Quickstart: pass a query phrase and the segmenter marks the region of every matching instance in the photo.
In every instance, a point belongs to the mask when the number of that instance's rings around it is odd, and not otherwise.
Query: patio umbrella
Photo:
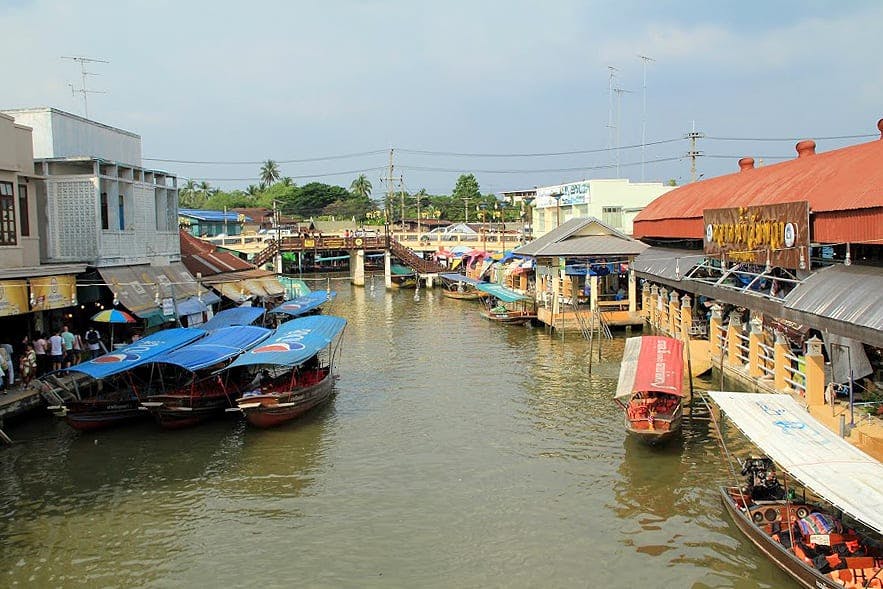
[[[127,312],[115,309],[108,309],[101,311],[91,317],[91,320],[95,322],[109,323],[111,327],[110,344],[110,350],[113,351],[114,328],[114,324],[119,323],[134,323],[138,321],[135,318]]]

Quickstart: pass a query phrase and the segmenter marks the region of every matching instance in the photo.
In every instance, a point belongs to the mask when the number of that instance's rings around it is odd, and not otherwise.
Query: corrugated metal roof
[[[786,309],[803,312],[883,332],[883,269],[874,267],[834,265],[820,270],[804,280],[785,297],[784,304]]]
[[[651,247],[635,258],[631,266],[638,274],[650,278],[664,278],[669,280],[680,281],[688,271],[702,261],[705,256],[702,250],[682,250],[670,248]]]
[[[234,212],[229,212],[209,210],[188,209],[178,208],[179,216],[189,217],[199,220],[212,222],[227,221],[238,222],[238,213]],[[244,220],[248,221],[253,220],[246,216]]]
[[[702,218],[703,210],[808,200],[812,213],[877,208],[877,223],[883,222],[883,165],[883,139],[818,154],[809,154],[776,164],[742,171],[693,183],[677,188],[655,200],[636,216],[634,223],[634,235],[639,236],[675,237],[667,229],[667,225],[647,226],[647,222],[652,221]]]
[[[182,229],[179,233],[182,261],[189,271],[193,274],[200,273],[205,277],[226,272],[255,269],[254,265],[228,252],[217,251],[215,246],[191,235]]]
[[[513,253],[532,257],[545,256],[591,256],[636,255],[645,250],[648,246],[612,228],[593,217],[570,219],[554,230],[514,250]]]

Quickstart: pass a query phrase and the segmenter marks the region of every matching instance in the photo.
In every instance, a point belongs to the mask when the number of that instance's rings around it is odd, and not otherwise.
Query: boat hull
[[[493,322],[511,325],[521,325],[530,322],[534,319],[536,319],[536,315],[532,314],[512,312],[504,314],[487,311],[480,311],[480,315],[486,319]]]
[[[449,290],[445,289],[442,293],[444,297],[452,299],[461,300],[479,300],[484,294],[477,291],[472,292],[466,291],[467,292],[462,292],[454,290]]]
[[[277,393],[244,397],[237,400],[238,405],[249,423],[254,426],[262,428],[268,428],[275,427],[292,420],[312,409],[327,402],[333,395],[334,376],[330,373],[322,381],[310,386],[283,393]]]
[[[633,423],[626,418],[625,423],[627,432],[633,437],[646,445],[653,446],[664,444],[673,438],[679,433],[681,426],[681,417],[677,416],[668,423],[668,429],[659,429],[639,428]]]
[[[140,410],[140,401],[136,399],[129,400],[93,400],[71,401],[65,404],[65,419],[72,428],[79,431],[93,431],[112,427],[145,418],[146,414]]]
[[[728,513],[742,533],[762,552],[781,569],[790,575],[804,587],[815,589],[829,589],[842,588],[843,585],[806,564],[764,532],[732,499],[728,488],[721,486],[720,491],[723,504]]]
[[[163,429],[180,429],[197,425],[203,422],[223,416],[230,403],[225,396],[205,399],[197,399],[192,401],[188,398],[151,397],[148,409],[155,420]],[[158,406],[152,404],[158,402],[163,404]]]

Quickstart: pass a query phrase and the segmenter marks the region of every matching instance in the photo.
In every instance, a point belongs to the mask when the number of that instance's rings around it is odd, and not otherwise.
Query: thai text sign
[[[41,310],[58,309],[72,306],[77,304],[76,295],[76,280],[74,275],[59,275],[55,276],[36,277],[29,280],[31,290],[32,310]]]
[[[711,256],[724,256],[728,261],[765,265],[768,261],[771,266],[794,269],[809,269],[809,207],[806,201],[796,202],[722,209],[706,209],[703,216],[705,229],[704,252]]]
[[[534,206],[538,208],[553,207],[560,205],[589,204],[590,200],[590,185],[588,180],[559,185],[540,187],[536,188],[536,198]],[[558,200],[552,195],[558,195]]]
[[[0,282],[0,316],[8,316],[17,315],[29,312],[28,303],[28,295],[27,284],[25,280],[12,280]]]

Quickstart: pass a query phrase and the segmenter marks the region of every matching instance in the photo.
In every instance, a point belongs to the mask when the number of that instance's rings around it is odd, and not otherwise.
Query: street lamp
[[[554,193],[550,196],[555,199],[556,203],[556,229],[560,224],[560,200],[563,195],[559,192],[560,193]]]

